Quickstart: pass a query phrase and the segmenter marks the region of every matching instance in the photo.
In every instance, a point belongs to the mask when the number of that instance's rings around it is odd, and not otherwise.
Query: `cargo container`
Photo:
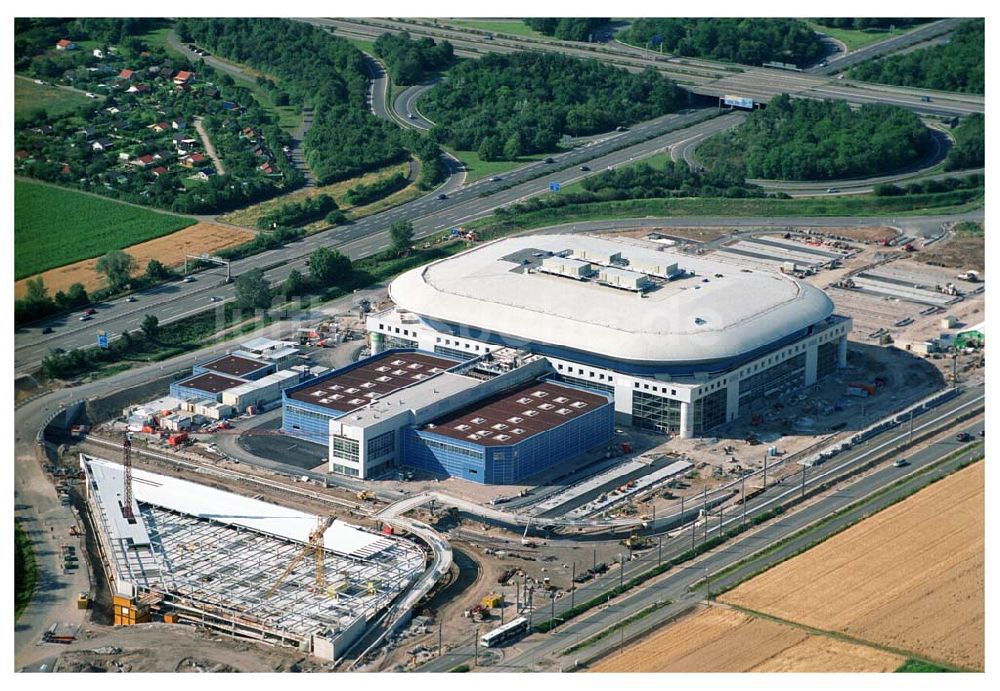
[[[171,446],[178,446],[189,440],[189,436],[185,431],[180,433],[169,435],[168,444]]]

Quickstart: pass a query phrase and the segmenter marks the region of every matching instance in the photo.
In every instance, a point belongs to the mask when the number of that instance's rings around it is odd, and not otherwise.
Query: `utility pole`
[[[805,486],[806,474],[806,470],[807,466],[803,463],[802,470],[801,493],[801,498],[804,498]]]
[[[708,531],[709,527],[709,516],[707,510],[707,486],[703,490],[703,506],[702,513],[705,518],[705,529],[703,538],[703,542],[707,542]]]
[[[438,637],[439,641],[438,646],[438,657],[441,657],[443,655],[442,634],[442,621],[439,615],[438,620]]]
[[[480,636],[479,635],[479,628],[477,625],[473,644],[474,642],[474,665],[478,667],[478,652]]]
[[[681,522],[683,522],[684,510],[684,502],[685,498],[682,494],[681,499],[680,516]]]
[[[575,598],[576,580],[575,576],[576,572],[576,564],[574,560],[572,568],[571,593],[571,610],[575,605]]]
[[[619,568],[620,578],[620,589],[623,589],[623,584],[624,566],[623,555],[619,552],[619,562],[620,570]]]
[[[766,452],[764,457],[763,474],[763,489],[766,489],[767,485],[766,483],[767,479],[767,467],[768,455]]]
[[[915,410],[911,409],[909,419],[909,426],[907,445],[912,444],[913,427],[914,411]]]
[[[550,601],[551,605],[550,616],[550,631],[556,627],[554,612],[555,592],[550,590]]]
[[[597,560],[596,562],[597,557],[596,552],[596,548],[594,548],[593,553],[593,568],[594,572],[596,572]]]
[[[742,514],[742,524],[745,528],[746,520],[746,503],[747,505],[745,490],[745,473],[741,472],[741,492]]]
[[[662,563],[662,534],[658,538],[658,568]]]

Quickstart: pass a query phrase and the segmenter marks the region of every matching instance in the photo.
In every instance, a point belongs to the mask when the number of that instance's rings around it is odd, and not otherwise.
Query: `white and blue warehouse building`
[[[769,405],[771,400],[807,386],[846,365],[847,340],[852,319],[835,313],[832,301],[822,290],[791,276],[741,265],[731,258],[708,254],[693,255],[644,240],[571,234],[550,234],[501,239],[404,273],[388,286],[394,307],[367,316],[367,329],[373,354],[392,349],[411,349],[469,361],[500,349],[515,348],[548,361],[554,381],[606,394],[613,402],[616,422],[692,438]]]
[[[613,400],[607,393],[551,380],[554,372],[546,359],[511,349],[500,349],[470,360],[413,349],[390,349],[353,364],[283,391],[283,433],[327,447],[330,472],[363,479],[379,477],[394,468],[405,466],[480,483],[513,484],[610,441],[614,434]]]

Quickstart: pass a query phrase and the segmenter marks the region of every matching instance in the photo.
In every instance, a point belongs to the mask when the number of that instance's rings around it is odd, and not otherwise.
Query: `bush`
[[[407,176],[400,172],[388,177],[379,179],[369,184],[359,184],[349,189],[345,196],[345,201],[355,206],[362,206],[383,198],[407,186],[408,182]]]
[[[324,217],[325,214],[337,209],[337,205],[334,199],[328,194],[320,194],[315,196],[307,198],[301,202],[291,202],[283,204],[276,209],[261,216],[256,224],[259,229],[269,229],[283,227],[301,226]]]

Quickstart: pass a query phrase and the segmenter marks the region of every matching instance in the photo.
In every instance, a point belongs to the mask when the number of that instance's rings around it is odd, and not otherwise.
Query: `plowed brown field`
[[[901,657],[875,649],[842,641],[825,636],[811,635],[798,628],[751,616],[723,607],[703,607],[696,613],[668,626],[652,636],[601,662],[592,671],[599,672],[883,672],[897,669],[904,661]]]
[[[914,652],[921,656],[979,670],[984,669],[984,463],[980,462],[928,487],[904,501],[878,513],[804,553],[747,582],[722,597],[722,601],[820,629],[838,631],[876,644]]]
[[[185,254],[213,253],[221,249],[246,243],[253,239],[254,233],[239,228],[211,223],[199,223],[193,226],[153,240],[128,247],[124,251],[136,258],[141,273],[150,259],[155,258],[168,267],[183,264]],[[51,296],[60,290],[66,291],[73,283],[80,282],[89,292],[106,286],[105,278],[95,270],[97,259],[89,259],[40,273]],[[15,283],[15,296],[20,297],[25,293],[27,279]]]

